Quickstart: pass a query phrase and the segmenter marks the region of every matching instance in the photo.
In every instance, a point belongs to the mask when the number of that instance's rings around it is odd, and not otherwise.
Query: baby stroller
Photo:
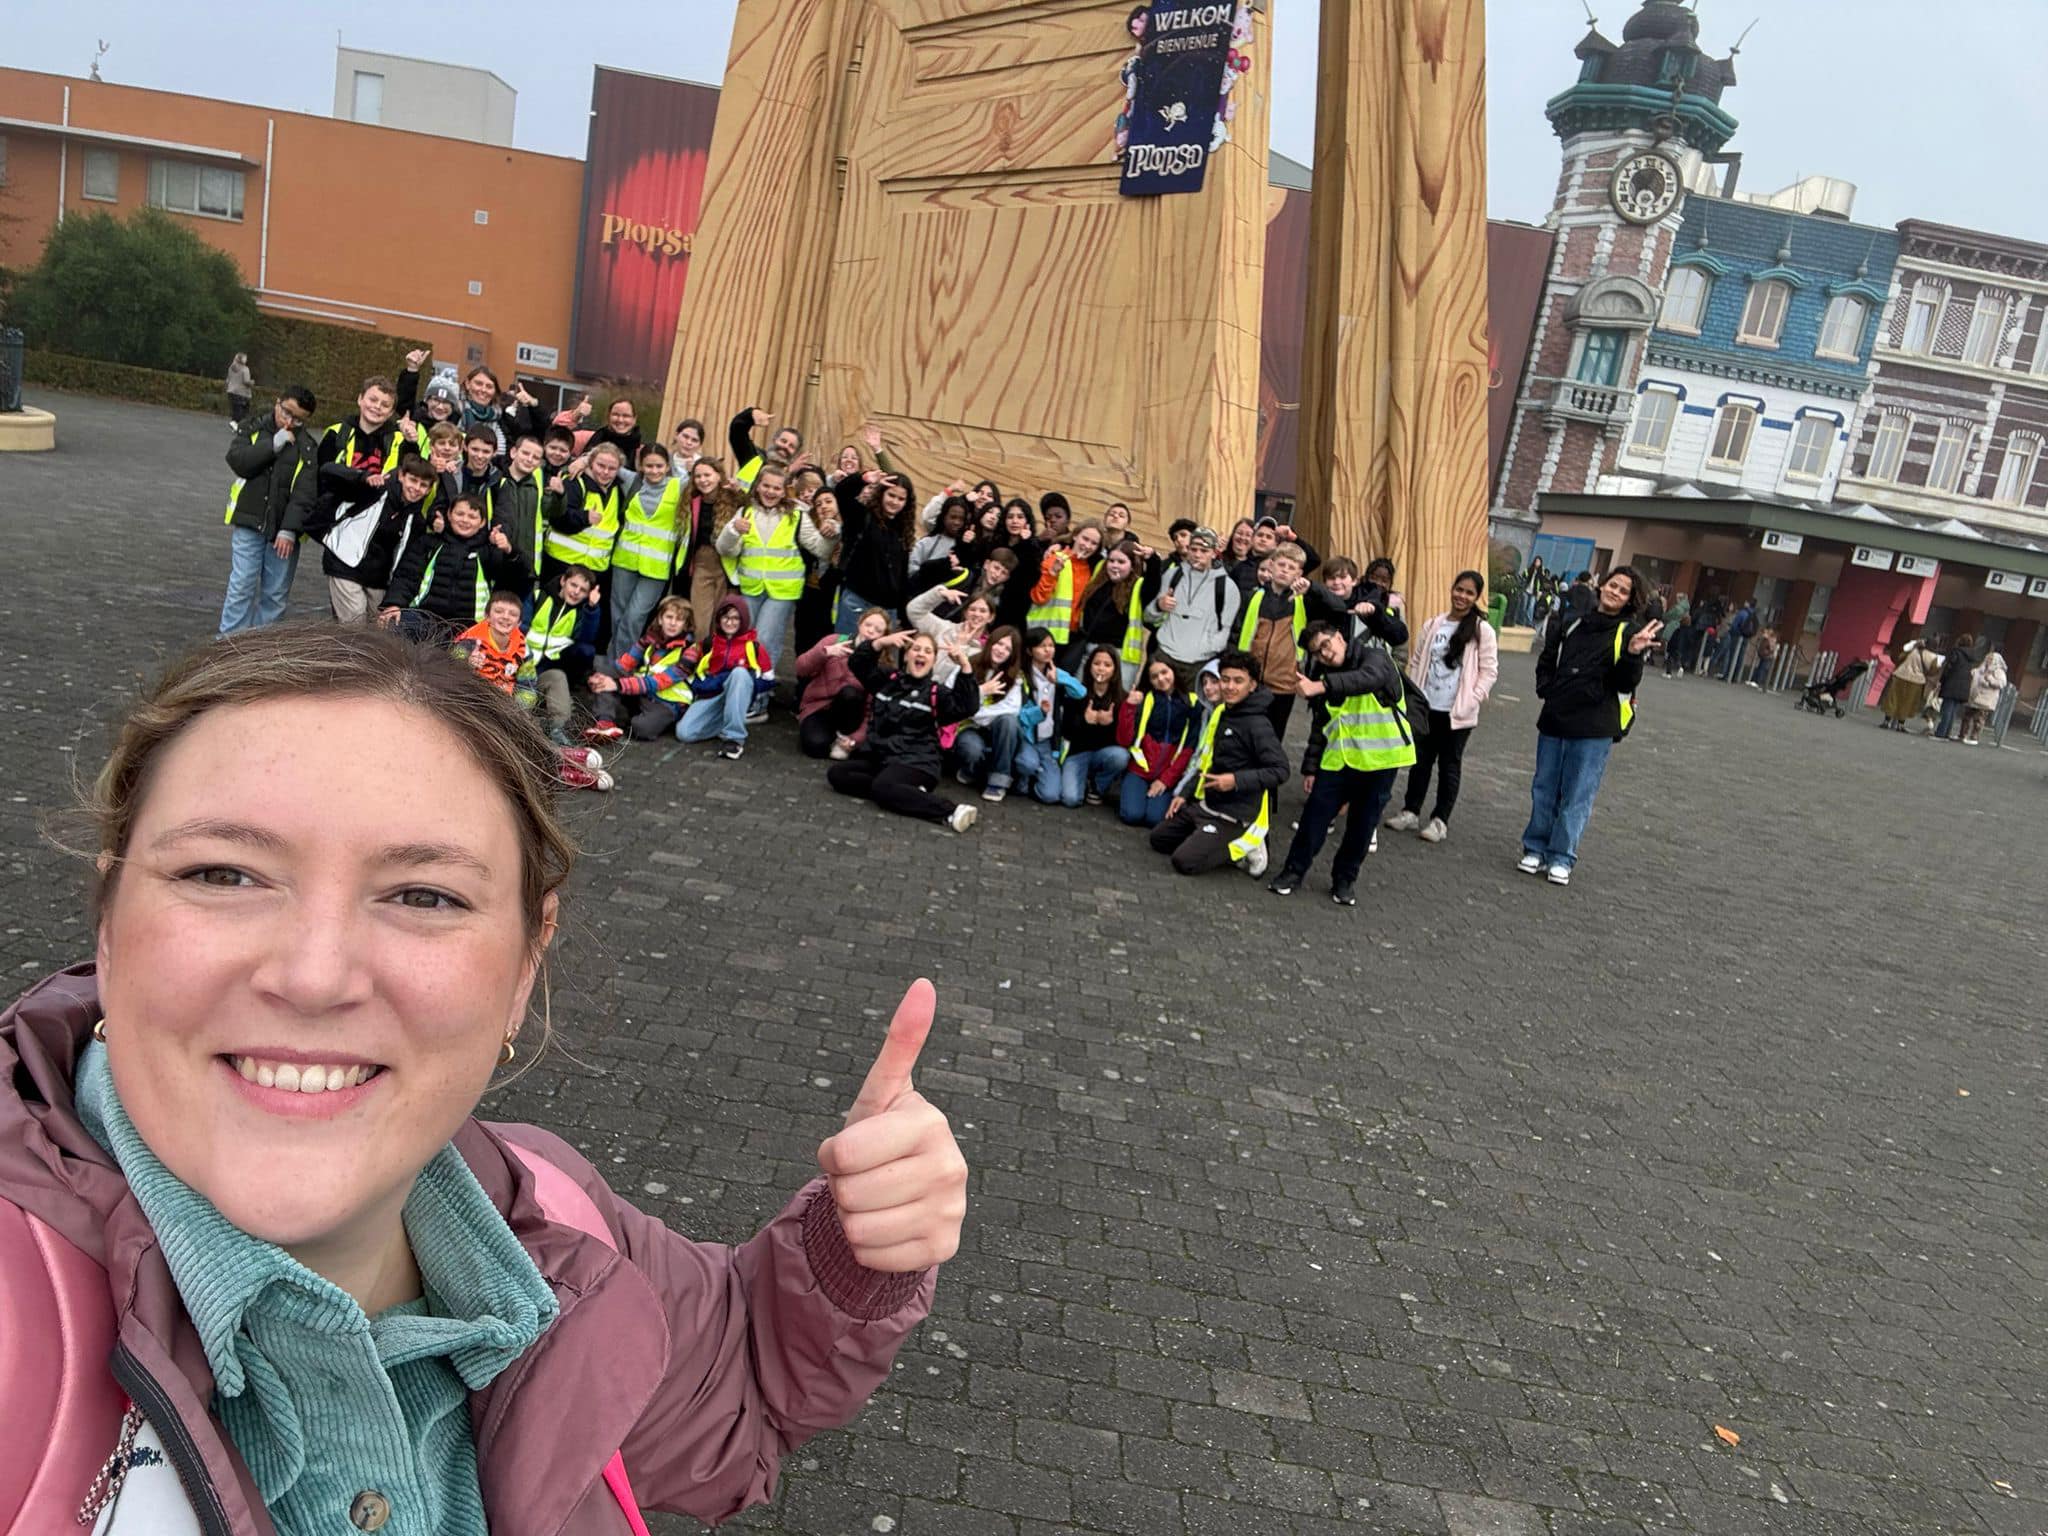
[[[1831,713],[1838,718],[1845,716],[1846,710],[1841,701],[1862,676],[1869,670],[1870,663],[1866,660],[1857,660],[1843,667],[1826,680],[1813,682],[1804,689],[1798,702],[1798,707],[1821,715]]]

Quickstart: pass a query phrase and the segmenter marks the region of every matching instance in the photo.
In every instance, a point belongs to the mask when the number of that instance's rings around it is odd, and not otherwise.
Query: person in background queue
[[[270,411],[233,439],[226,453],[227,464],[237,477],[229,493],[225,517],[230,529],[230,570],[218,628],[221,636],[278,622],[284,614],[296,568],[300,542],[298,535],[285,530],[285,518],[297,480],[316,460],[319,442],[307,424],[316,406],[311,388],[297,383],[279,394]]]
[[[1448,836],[1448,823],[1460,792],[1463,752],[1498,676],[1498,640],[1479,607],[1485,577],[1468,569],[1454,578],[1448,609],[1426,622],[1408,663],[1408,676],[1427,701],[1427,729],[1418,736],[1402,809],[1386,823],[1392,831],[1418,831],[1424,842],[1440,843]],[[1433,770],[1437,779],[1435,803],[1426,821],[1421,817]]]
[[[1310,661],[1296,682],[1297,693],[1311,704],[1311,731],[1303,772],[1309,794],[1282,868],[1268,887],[1276,896],[1290,896],[1304,883],[1340,811],[1346,814],[1345,835],[1333,862],[1331,896],[1338,906],[1356,905],[1356,883],[1400,768],[1415,762],[1414,733],[1404,715],[1401,675],[1390,654],[1367,638],[1347,639],[1343,630],[1327,622],[1317,622],[1303,636]]]
[[[1552,620],[1536,669],[1536,684],[1543,706],[1538,719],[1538,757],[1532,785],[1532,814],[1522,838],[1523,854],[1517,866],[1524,874],[1545,874],[1552,885],[1567,886],[1577,863],[1580,845],[1613,744],[1625,736],[1633,721],[1632,697],[1641,680],[1644,654],[1655,644],[1660,626],[1655,620],[1638,628],[1630,624],[1641,600],[1641,582],[1631,566],[1619,566],[1599,586],[1590,605],[1575,613],[1570,603]]]

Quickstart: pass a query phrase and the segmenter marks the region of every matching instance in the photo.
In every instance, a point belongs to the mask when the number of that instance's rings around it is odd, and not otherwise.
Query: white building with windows
[[[517,91],[489,70],[337,45],[332,116],[350,121],[501,146],[512,145]]]
[[[1689,486],[1707,495],[1739,495],[1792,504],[1822,505],[1834,497],[1875,340],[1873,318],[1885,300],[1898,242],[1894,231],[1856,225],[1834,211],[1847,208],[1854,188],[1829,180],[1833,194],[1823,212],[1801,213],[1797,188],[1751,201],[1694,194],[1689,201],[1636,377],[1630,417],[1601,493],[1649,495]]]

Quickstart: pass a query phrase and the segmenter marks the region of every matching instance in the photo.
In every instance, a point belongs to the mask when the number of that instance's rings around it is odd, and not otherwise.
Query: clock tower
[[[1594,26],[1577,45],[1578,80],[1547,103],[1546,114],[1563,147],[1563,165],[1548,225],[1556,237],[1492,510],[1492,533],[1527,550],[1536,530],[1538,498],[1548,490],[1588,494],[1608,470],[1630,416],[1644,342],[1654,321],[1686,195],[1713,193],[1715,158],[1735,131],[1736,121],[1719,105],[1723,92],[1735,83],[1734,58],[1713,59],[1700,47],[1698,14],[1681,0],[1644,0],[1614,44]]]

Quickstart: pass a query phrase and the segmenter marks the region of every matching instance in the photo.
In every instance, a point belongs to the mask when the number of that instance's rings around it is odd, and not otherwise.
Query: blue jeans
[[[1016,776],[1040,803],[1050,805],[1061,803],[1063,784],[1063,771],[1055,740],[1026,742],[1019,747],[1015,761]]]
[[[259,530],[235,526],[231,528],[231,567],[218,632],[222,635],[277,623],[284,614],[298,561],[299,541],[294,539],[290,555],[281,558]]]
[[[799,599],[780,599],[763,596],[746,598],[752,617],[753,625],[762,651],[772,666],[780,668],[789,637],[789,633]],[[701,625],[709,620],[700,620]]]
[[[1532,787],[1532,814],[1522,838],[1524,850],[1552,865],[1576,866],[1578,851],[1613,745],[1611,738],[1567,739],[1539,733],[1538,755]]]
[[[1129,762],[1129,751],[1119,746],[1108,746],[1084,753],[1070,753],[1061,769],[1060,803],[1068,807],[1077,807],[1083,804],[1087,794],[1107,795]]]
[[[843,585],[838,595],[835,628],[840,636],[851,637],[856,634],[859,621],[863,614],[873,608],[879,608],[890,618],[892,629],[896,622],[896,611],[873,603],[849,587]]]
[[[686,743],[702,742],[716,735],[724,740],[743,743],[747,739],[746,717],[754,697],[755,678],[751,672],[736,670],[729,675],[720,695],[697,699],[689,705],[675,729],[676,739]]]
[[[961,770],[971,782],[984,782],[987,788],[1007,791],[1013,782],[1020,736],[1017,715],[999,716],[990,722],[965,728],[956,737],[955,746]]]
[[[1151,784],[1135,771],[1127,771],[1123,778],[1119,794],[1119,818],[1126,825],[1149,828],[1156,827],[1163,822],[1172,799],[1171,786],[1154,795],[1150,795]]]
[[[609,658],[616,664],[627,650],[639,642],[666,588],[666,581],[651,578],[615,565],[610,574],[611,586],[612,632]],[[699,629],[707,628],[708,618],[699,622]]]
[[[1963,712],[1967,707],[1967,700],[1955,699],[1942,699],[1934,736],[1946,739],[1957,733]]]

